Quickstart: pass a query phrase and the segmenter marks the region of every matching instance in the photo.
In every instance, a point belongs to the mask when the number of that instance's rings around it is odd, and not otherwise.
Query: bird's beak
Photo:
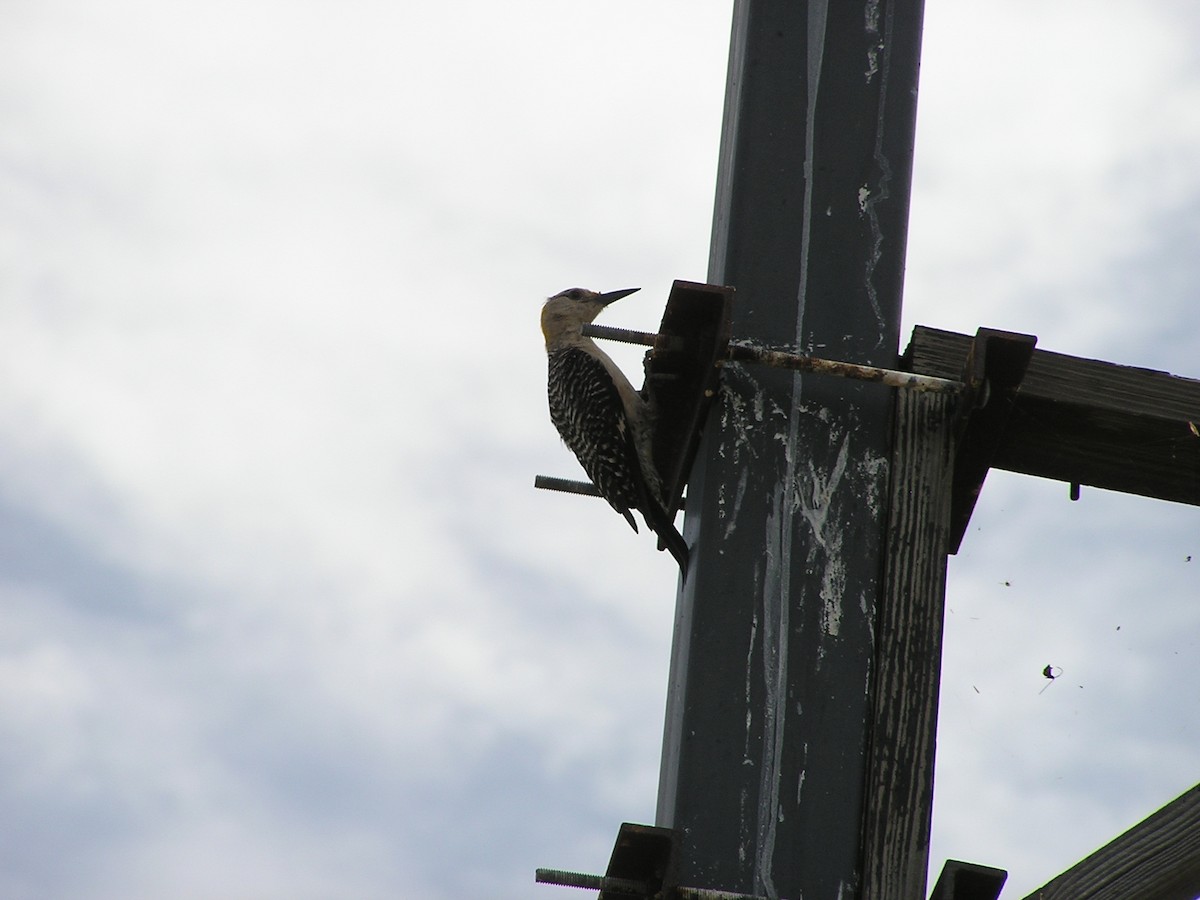
[[[603,305],[607,305],[615,301],[631,294],[641,289],[639,288],[629,288],[600,294],[596,299]]]

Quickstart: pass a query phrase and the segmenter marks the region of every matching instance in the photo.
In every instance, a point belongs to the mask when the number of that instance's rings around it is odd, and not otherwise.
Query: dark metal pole
[[[692,569],[678,599],[657,820],[681,834],[680,883],[709,888],[791,898],[847,899],[858,895],[866,749],[869,739],[874,618],[882,589],[893,391],[879,385],[729,364],[691,475],[684,533],[692,547]],[[737,287],[733,336],[854,363],[892,367],[896,365],[922,10],[922,0],[861,1],[741,0],[735,4],[709,280]]]

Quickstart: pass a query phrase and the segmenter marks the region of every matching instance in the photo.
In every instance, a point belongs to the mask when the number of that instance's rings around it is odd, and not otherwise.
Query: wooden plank
[[[1024,900],[1193,900],[1200,895],[1200,785],[1197,785],[1030,895]]]
[[[1200,437],[1193,429],[1200,430],[1200,381],[1158,371],[1035,350],[991,464],[996,468],[1200,506]],[[944,377],[958,377],[973,341],[970,336],[917,326],[904,359],[913,372]]]
[[[953,396],[902,391],[897,396],[884,598],[877,619],[873,719],[867,773],[863,847],[863,900],[921,900],[925,896],[932,804],[946,568],[951,503],[951,445]]]

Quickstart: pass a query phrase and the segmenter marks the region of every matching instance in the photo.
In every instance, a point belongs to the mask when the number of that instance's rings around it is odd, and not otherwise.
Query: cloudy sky
[[[0,818],[0,896],[7,898],[550,898],[565,890],[532,885],[535,866],[602,869],[620,821],[653,822],[675,579],[674,564],[597,502],[533,491],[534,474],[576,475],[545,414],[539,300],[567,286],[644,288],[605,319],[652,329],[673,278],[705,279],[731,2],[316,3],[311,0],[0,0]],[[903,333],[918,323],[970,332],[983,325],[1037,334],[1044,348],[1200,377],[1200,10],[1186,0],[1103,5],[1075,0],[928,0]],[[1195,783],[1200,743],[1200,510],[1088,490],[1072,505],[1064,485],[993,472],[950,575],[933,867],[949,856],[1010,869],[1007,897],[1018,898]]]

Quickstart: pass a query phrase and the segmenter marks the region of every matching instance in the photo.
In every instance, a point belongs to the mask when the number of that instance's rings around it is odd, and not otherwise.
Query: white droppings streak
[[[880,12],[879,5],[879,0],[868,0],[864,12],[864,26],[867,33],[872,34],[877,34],[879,30],[878,24]]]
[[[781,776],[787,703],[788,647],[790,632],[790,582],[785,573],[790,572],[791,526],[791,508],[785,494],[792,492],[793,474],[789,471],[783,484],[777,486],[771,501],[771,511],[767,518],[765,540],[767,562],[762,585],[763,616],[762,671],[764,694],[762,733],[762,766],[760,771],[758,805],[756,878],[769,898],[776,896],[772,875],[777,826],[780,820],[780,803],[778,783]]]
[[[797,299],[796,342],[801,343],[804,316],[806,305],[806,286],[808,282],[809,256],[813,217],[812,162],[816,157],[815,146],[815,124],[818,118],[817,109],[825,39],[827,10],[825,4],[812,4],[807,7],[809,11],[808,32],[808,113],[805,136],[804,175],[806,186],[803,197],[803,220],[805,224],[801,234],[799,295]]]
[[[829,546],[824,532],[832,498],[847,469],[849,457],[849,434],[843,438],[836,462],[827,477],[822,477],[809,462],[809,474],[812,487],[811,498],[805,498],[797,491],[793,499],[802,516],[809,524],[816,542],[831,556],[836,556]]]
[[[728,514],[728,520],[725,527],[724,536],[726,540],[731,537],[736,528],[739,514],[746,490],[748,481],[749,468],[742,469],[732,507]],[[722,516],[727,513],[722,509]]]
[[[878,0],[868,0],[864,10],[864,25],[866,33],[870,35],[878,35],[879,31],[880,5]],[[879,71],[879,53],[882,48],[882,43],[876,39],[869,47],[867,51],[867,68],[865,74],[866,83],[870,83]]]
[[[755,421],[762,422],[764,406],[764,395],[761,386],[740,364],[733,363],[725,367],[725,383],[721,389],[722,405],[721,418],[722,432],[733,435],[732,460],[737,465],[744,450],[754,459],[758,455],[750,441],[749,434],[755,426]],[[735,389],[729,385],[733,378],[743,382],[745,386],[740,385]],[[726,449],[723,443],[719,454],[725,459]]]
[[[841,551],[841,535],[836,538],[836,546],[830,549],[830,556],[823,574],[820,595],[822,602],[822,611],[821,622],[823,631],[830,637],[838,637],[843,614],[843,600],[846,578],[844,555]]]
[[[751,690],[752,684],[751,680],[752,662],[758,627],[758,615],[756,610],[752,616],[751,628],[746,657],[745,698],[747,704],[746,743],[746,750],[745,757],[749,756],[749,750],[751,715]]]
[[[868,298],[879,325],[878,347],[882,343],[887,332],[886,323],[878,298],[878,290],[874,280],[876,270],[883,256],[883,235],[876,206],[890,198],[891,163],[883,152],[884,129],[883,124],[887,101],[891,30],[890,18],[883,14],[883,26],[881,30],[881,12],[879,0],[868,0],[865,11],[865,29],[868,34],[877,36],[868,49],[867,82],[882,71],[877,110],[876,139],[873,156],[879,175],[873,194],[866,202],[863,211],[868,217],[872,239],[871,254],[865,266],[864,283]]]

